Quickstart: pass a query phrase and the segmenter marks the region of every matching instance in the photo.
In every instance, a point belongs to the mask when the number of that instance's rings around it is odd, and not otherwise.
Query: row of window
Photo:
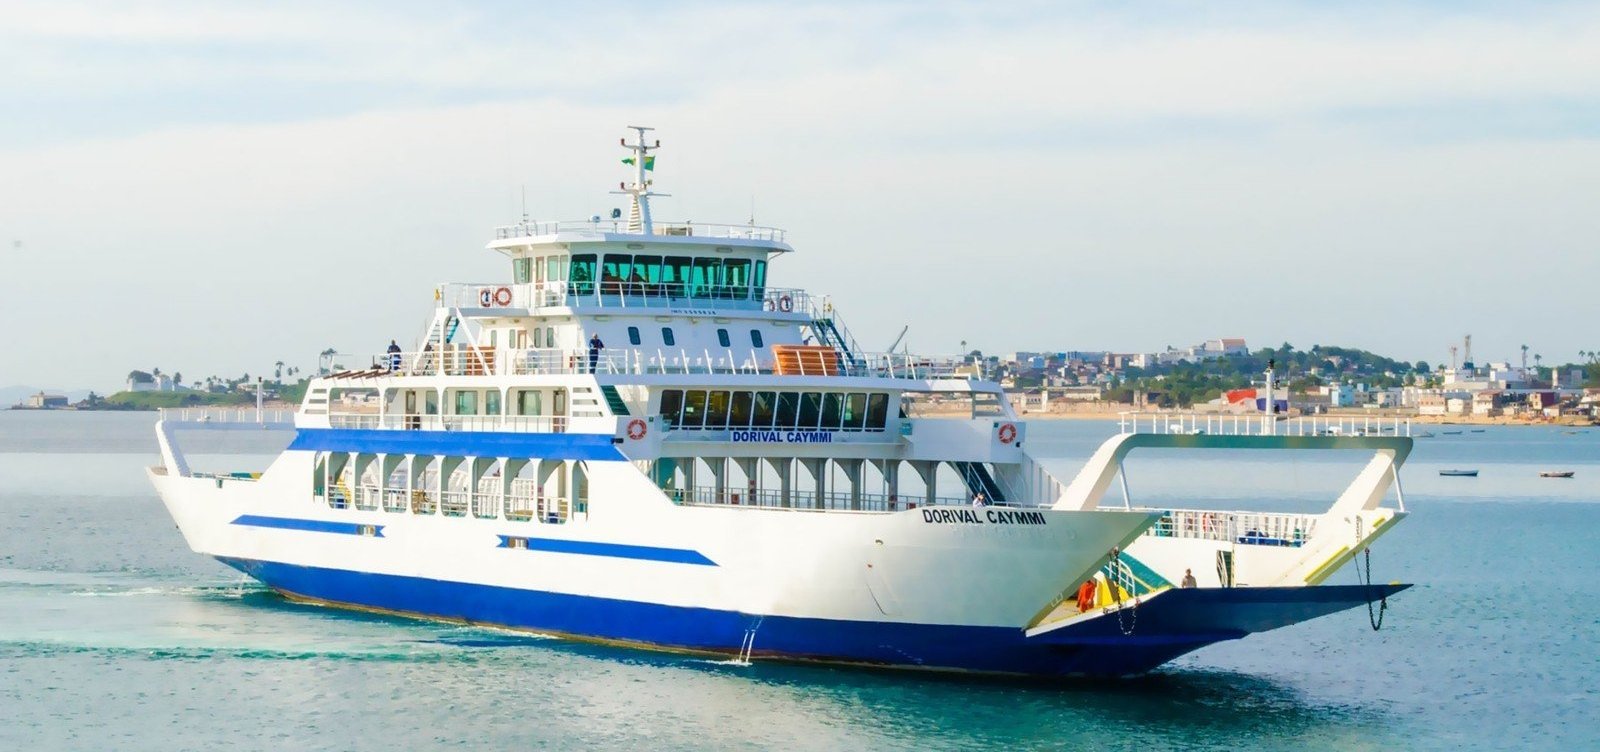
[[[889,395],[884,393],[800,392],[765,392],[706,390],[664,390],[661,395],[659,413],[665,421],[679,428],[704,429],[760,429],[881,430],[885,427],[889,412]]]
[[[656,297],[717,299],[760,299],[765,289],[766,262],[761,260],[701,257],[615,254],[574,254],[571,258],[567,292],[576,295],[602,294]]]
[[[628,326],[627,331],[629,343],[634,346],[640,346],[642,342],[642,335],[638,326]],[[661,343],[668,347],[675,346],[675,336],[671,327],[661,327]],[[719,346],[725,348],[732,348],[730,332],[724,328],[717,328],[717,334]],[[759,349],[764,347],[764,338],[759,330],[751,329],[749,333],[752,347]]]

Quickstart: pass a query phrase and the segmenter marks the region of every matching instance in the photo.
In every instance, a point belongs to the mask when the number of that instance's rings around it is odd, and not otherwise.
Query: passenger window
[[[679,390],[666,390],[662,392],[659,411],[660,416],[666,421],[669,426],[674,426],[678,424],[683,402],[683,392]]]
[[[729,391],[713,391],[709,393],[705,415],[705,429],[720,429],[727,427],[730,397]]]
[[[692,428],[698,428],[703,426],[705,414],[706,400],[706,391],[690,391],[685,393],[685,399],[682,418],[682,426]]]
[[[773,392],[760,392],[755,394],[751,426],[763,428],[772,426],[777,404],[777,395]]]
[[[665,346],[675,346],[675,339],[673,331],[670,327],[662,327],[662,339]]]
[[[824,394],[824,399],[820,423],[820,427],[824,429],[837,429],[841,427],[841,418],[844,400],[842,394],[829,392]]]
[[[518,390],[516,394],[517,408],[517,414],[525,416],[536,416],[542,414],[541,393],[536,390]]]
[[[457,391],[455,397],[455,415],[477,415],[477,391]]]
[[[871,429],[881,429],[885,428],[888,411],[888,394],[875,393],[868,396],[866,428]]]
[[[726,348],[732,347],[729,333],[727,329],[718,328],[717,331],[718,340],[721,347]]]
[[[543,331],[541,328],[535,327],[533,330],[533,346],[536,348],[543,348],[543,336],[542,338]]]
[[[438,401],[437,392],[431,390],[424,393],[424,414],[431,415],[438,414]]]
[[[764,347],[764,341],[760,331],[753,328],[750,332],[750,338],[753,347],[758,349]]]
[[[866,409],[866,395],[861,393],[852,393],[847,396],[844,406],[844,412],[841,423],[841,427],[848,430],[858,430],[862,428]]]
[[[750,425],[752,402],[752,393],[742,391],[733,393],[729,412],[728,427],[733,428],[745,428]]]
[[[803,429],[814,429],[818,427],[821,416],[822,406],[822,399],[820,393],[801,393],[801,398],[798,419],[796,426]]]
[[[637,346],[641,344],[642,342],[640,331],[638,327],[634,326],[629,326],[627,329],[628,338],[631,345]]]
[[[499,390],[487,390],[485,394],[484,407],[485,405],[484,415],[499,415],[501,412],[501,396]]]
[[[545,331],[546,347],[553,348],[557,346],[554,328],[552,327],[547,327]]]
[[[778,393],[777,410],[774,426],[782,428],[790,428],[798,425],[797,412],[801,394],[792,392]]]

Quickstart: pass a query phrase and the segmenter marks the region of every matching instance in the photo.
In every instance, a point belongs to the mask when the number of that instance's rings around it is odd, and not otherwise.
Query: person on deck
[[[597,368],[600,351],[605,347],[602,341],[599,337],[597,332],[590,337],[589,344],[589,369],[591,374],[597,372]]]
[[[389,368],[391,372],[399,371],[401,363],[401,349],[396,340],[392,339],[390,344],[387,349]]]
[[[1192,570],[1186,568],[1185,575],[1181,582],[1181,588],[1197,588],[1197,583],[1195,578],[1192,574]]]
[[[975,495],[971,505],[975,508],[981,508],[987,506],[985,498],[981,492]]]
[[[1077,603],[1080,613],[1086,612],[1094,608],[1097,589],[1094,578],[1085,581],[1078,591],[1077,598]]]

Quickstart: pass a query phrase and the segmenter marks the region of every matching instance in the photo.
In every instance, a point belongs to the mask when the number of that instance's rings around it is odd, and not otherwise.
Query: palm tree
[[[1522,366],[1525,370],[1527,361],[1527,357],[1529,349],[1529,345],[1523,344],[1520,347],[1522,355]]]
[[[284,362],[280,360],[275,362],[275,379],[281,380],[283,374]]]

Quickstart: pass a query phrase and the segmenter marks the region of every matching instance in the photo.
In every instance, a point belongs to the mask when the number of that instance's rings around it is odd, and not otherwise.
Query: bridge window
[[[727,348],[731,347],[731,340],[728,330],[724,328],[719,328],[717,331],[717,335],[720,347]]]
[[[696,258],[694,261],[693,280],[691,284],[691,297],[702,298],[712,298],[720,296],[722,284],[722,269],[721,260],[717,258]]]
[[[765,277],[767,262],[763,260],[757,260],[754,264],[754,271],[752,279],[752,284],[753,292],[752,299],[762,299],[765,289]]]
[[[631,280],[631,256],[620,254],[606,254],[602,263],[600,280],[601,284],[600,290],[601,294],[621,295],[625,290],[632,293]]]
[[[642,340],[639,328],[635,326],[629,326],[627,329],[628,338],[631,345],[637,346],[641,344]]]
[[[670,327],[662,327],[662,339],[665,346],[675,346],[675,339],[673,331]]]
[[[750,338],[753,347],[758,349],[764,347],[764,341],[761,332],[753,328],[750,332]]]
[[[724,292],[723,297],[734,299],[747,299],[749,295],[751,261],[746,259],[726,259],[723,263],[723,278]]]
[[[658,296],[663,294],[661,283],[661,270],[662,256],[635,256],[633,260],[633,281],[639,284],[641,293],[648,296]]]
[[[513,259],[513,272],[514,282],[520,284],[528,283],[532,281],[532,273],[533,259],[524,257]]]
[[[668,256],[663,259],[661,276],[664,292],[667,296],[677,298],[685,298],[690,296],[687,285],[691,278],[691,271],[693,263],[692,257],[680,256]]]
[[[568,292],[575,295],[589,295],[594,293],[594,283],[596,271],[596,254],[575,254],[571,258]]]

